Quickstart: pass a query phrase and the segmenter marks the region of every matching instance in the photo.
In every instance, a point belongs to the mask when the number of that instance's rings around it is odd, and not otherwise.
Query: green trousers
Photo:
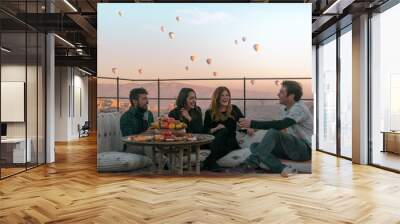
[[[262,163],[271,169],[272,172],[276,173],[280,173],[285,167],[285,165],[281,163],[280,159],[286,159],[296,161],[307,161],[311,159],[311,148],[304,140],[296,138],[295,136],[273,129],[269,129],[264,137],[260,143],[253,143],[250,148],[251,154],[244,162],[255,168],[260,166],[261,162]]]

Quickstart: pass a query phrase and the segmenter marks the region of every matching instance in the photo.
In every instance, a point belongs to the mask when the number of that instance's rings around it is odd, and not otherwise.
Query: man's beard
[[[137,107],[137,108],[140,112],[144,112],[143,113],[147,111],[147,105],[145,108],[141,107]]]

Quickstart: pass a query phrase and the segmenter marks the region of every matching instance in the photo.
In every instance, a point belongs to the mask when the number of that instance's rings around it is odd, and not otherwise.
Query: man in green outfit
[[[135,88],[130,91],[129,97],[131,105],[130,109],[124,113],[121,117],[120,122],[120,128],[123,136],[127,136],[132,135],[139,134],[147,130],[152,122],[154,122],[154,118],[152,112],[148,110],[148,96],[147,98],[148,92],[143,88]]]

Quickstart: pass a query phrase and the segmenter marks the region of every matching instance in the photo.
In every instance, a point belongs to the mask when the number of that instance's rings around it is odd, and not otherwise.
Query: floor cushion
[[[152,163],[151,159],[147,156],[129,153],[123,152],[114,152],[103,152],[98,154],[97,166],[98,172],[119,172],[130,171],[143,168],[151,165]]]
[[[249,148],[245,148],[241,149],[235,150],[229,153],[217,161],[218,165],[224,167],[233,167],[237,166],[242,163],[246,160],[249,155],[250,157],[251,152]]]
[[[241,148],[233,151],[229,153],[217,161],[218,165],[222,166],[223,167],[234,167],[244,162],[249,155],[251,154],[250,149],[250,147],[252,143],[261,142],[262,139],[265,135],[267,131],[265,130],[257,130],[252,137],[246,134],[241,132],[237,132],[237,139]]]

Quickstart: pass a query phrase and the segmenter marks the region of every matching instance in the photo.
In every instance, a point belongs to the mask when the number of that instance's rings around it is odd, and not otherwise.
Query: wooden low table
[[[214,136],[205,134],[191,134],[198,139],[194,141],[161,141],[135,141],[131,138],[138,135],[123,137],[122,140],[123,142],[130,145],[143,146],[152,146],[153,166],[153,171],[157,170],[156,164],[158,164],[158,173],[162,174],[164,169],[163,164],[163,155],[167,155],[169,159],[170,165],[170,173],[174,173],[177,169],[179,175],[183,175],[183,161],[185,156],[187,156],[188,172],[192,172],[191,155],[193,148],[196,153],[196,157],[195,166],[196,174],[200,174],[200,146],[211,143],[214,139]],[[159,153],[158,158],[156,158],[156,154],[157,150]],[[139,135],[143,135],[153,135],[144,133]],[[175,160],[178,158],[178,161]]]

